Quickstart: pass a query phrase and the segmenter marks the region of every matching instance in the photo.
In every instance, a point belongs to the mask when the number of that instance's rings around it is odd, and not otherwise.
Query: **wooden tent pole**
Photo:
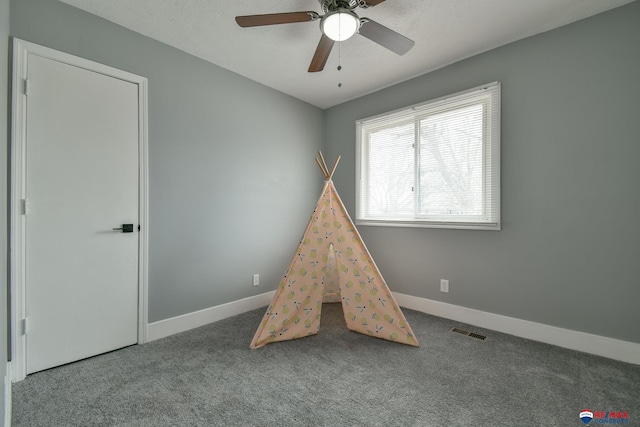
[[[327,174],[323,168],[323,167],[319,159],[316,156],[315,160],[319,167],[322,173],[325,178],[325,181],[327,178]]]
[[[329,178],[329,171],[326,165],[326,163],[321,151],[318,151],[323,167],[324,174],[327,179]]]
[[[340,160],[341,156],[338,156],[334,165],[326,181],[331,180],[331,179],[335,171]]]

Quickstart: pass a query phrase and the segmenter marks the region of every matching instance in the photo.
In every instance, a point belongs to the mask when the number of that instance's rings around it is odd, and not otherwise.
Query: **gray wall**
[[[325,148],[328,159],[341,154],[344,160],[335,176],[336,185],[350,213],[355,211],[355,120],[498,80],[502,82],[502,232],[370,227],[360,226],[362,236],[393,291],[550,325],[639,343],[640,301],[640,131],[640,76],[640,1],[602,14],[471,58],[417,78],[330,109],[326,111]],[[439,293],[440,278],[450,279],[450,294]]]
[[[8,147],[8,108],[9,34],[9,0],[0,0],[0,148],[0,185],[0,225],[0,246],[0,282],[6,284],[0,287],[0,378],[2,382],[0,386],[0,423],[4,423],[5,413],[4,403],[5,399],[4,380],[6,373],[6,362],[8,357],[7,302],[7,227],[2,225],[7,224],[7,202],[8,198],[7,183],[7,173],[8,167],[7,163]]]
[[[313,160],[314,154],[322,146],[323,112],[317,108],[143,36],[59,2],[48,0],[13,0],[11,4],[11,35],[23,39],[147,77],[149,81],[149,161],[150,165],[149,284],[149,322],[161,320],[273,290],[287,266],[317,198],[321,183],[321,176]],[[252,273],[260,273],[262,286],[256,288],[251,286]]]

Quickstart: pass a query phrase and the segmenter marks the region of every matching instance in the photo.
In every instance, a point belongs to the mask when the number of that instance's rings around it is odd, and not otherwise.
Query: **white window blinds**
[[[357,201],[356,223],[364,225],[415,226],[458,228],[500,229],[500,84],[496,82],[473,89],[356,122],[357,148]]]

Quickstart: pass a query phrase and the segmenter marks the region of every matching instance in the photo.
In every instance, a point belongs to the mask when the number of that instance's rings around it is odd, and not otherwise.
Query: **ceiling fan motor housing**
[[[365,2],[358,0],[319,0],[323,12],[326,13],[333,11],[337,11],[339,9],[347,9],[352,10]]]

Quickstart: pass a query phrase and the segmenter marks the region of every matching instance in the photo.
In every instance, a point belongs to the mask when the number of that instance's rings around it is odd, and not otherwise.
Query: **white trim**
[[[562,347],[639,365],[640,365],[640,344],[552,326],[477,310],[432,300],[397,293],[393,293],[399,305],[406,308],[488,329]]]
[[[25,269],[24,265],[25,255],[24,251],[25,229],[21,209],[24,192],[25,157],[26,119],[26,104],[24,97],[22,84],[27,68],[27,50],[14,38],[13,47],[12,80],[12,102],[10,190],[9,207],[10,226],[9,235],[9,274],[11,301],[11,328],[10,332],[13,367],[11,375],[14,382],[24,379],[26,375],[26,337],[21,332],[22,321],[25,312],[24,293],[24,285]]]
[[[149,201],[148,197],[149,191],[148,178],[149,174],[148,161],[148,80],[138,76],[139,124],[139,216],[138,223],[140,228],[139,235],[139,255],[138,257],[139,287],[138,330],[138,344],[142,344],[147,342],[148,305],[148,257]]]
[[[5,367],[4,388],[4,412],[5,416],[3,422],[5,427],[10,427],[11,425],[12,414],[11,375],[11,362],[7,362]]]
[[[151,323],[148,326],[147,334],[148,342],[202,326],[259,308],[268,306],[272,301],[276,291],[269,292],[235,301],[194,312],[171,318]]]
[[[139,236],[139,272],[138,343],[146,342],[148,302],[148,126],[147,79],[115,68],[18,39],[14,37],[13,43],[12,87],[11,160],[10,183],[10,220],[9,255],[12,325],[11,329],[12,363],[11,378],[13,382],[22,381],[26,376],[26,339],[21,330],[22,320],[25,316],[25,248],[24,244],[25,234],[24,216],[21,211],[25,190],[26,102],[23,85],[27,75],[27,62],[29,53],[112,77],[138,85],[140,147],[139,166],[139,222],[141,229]]]

